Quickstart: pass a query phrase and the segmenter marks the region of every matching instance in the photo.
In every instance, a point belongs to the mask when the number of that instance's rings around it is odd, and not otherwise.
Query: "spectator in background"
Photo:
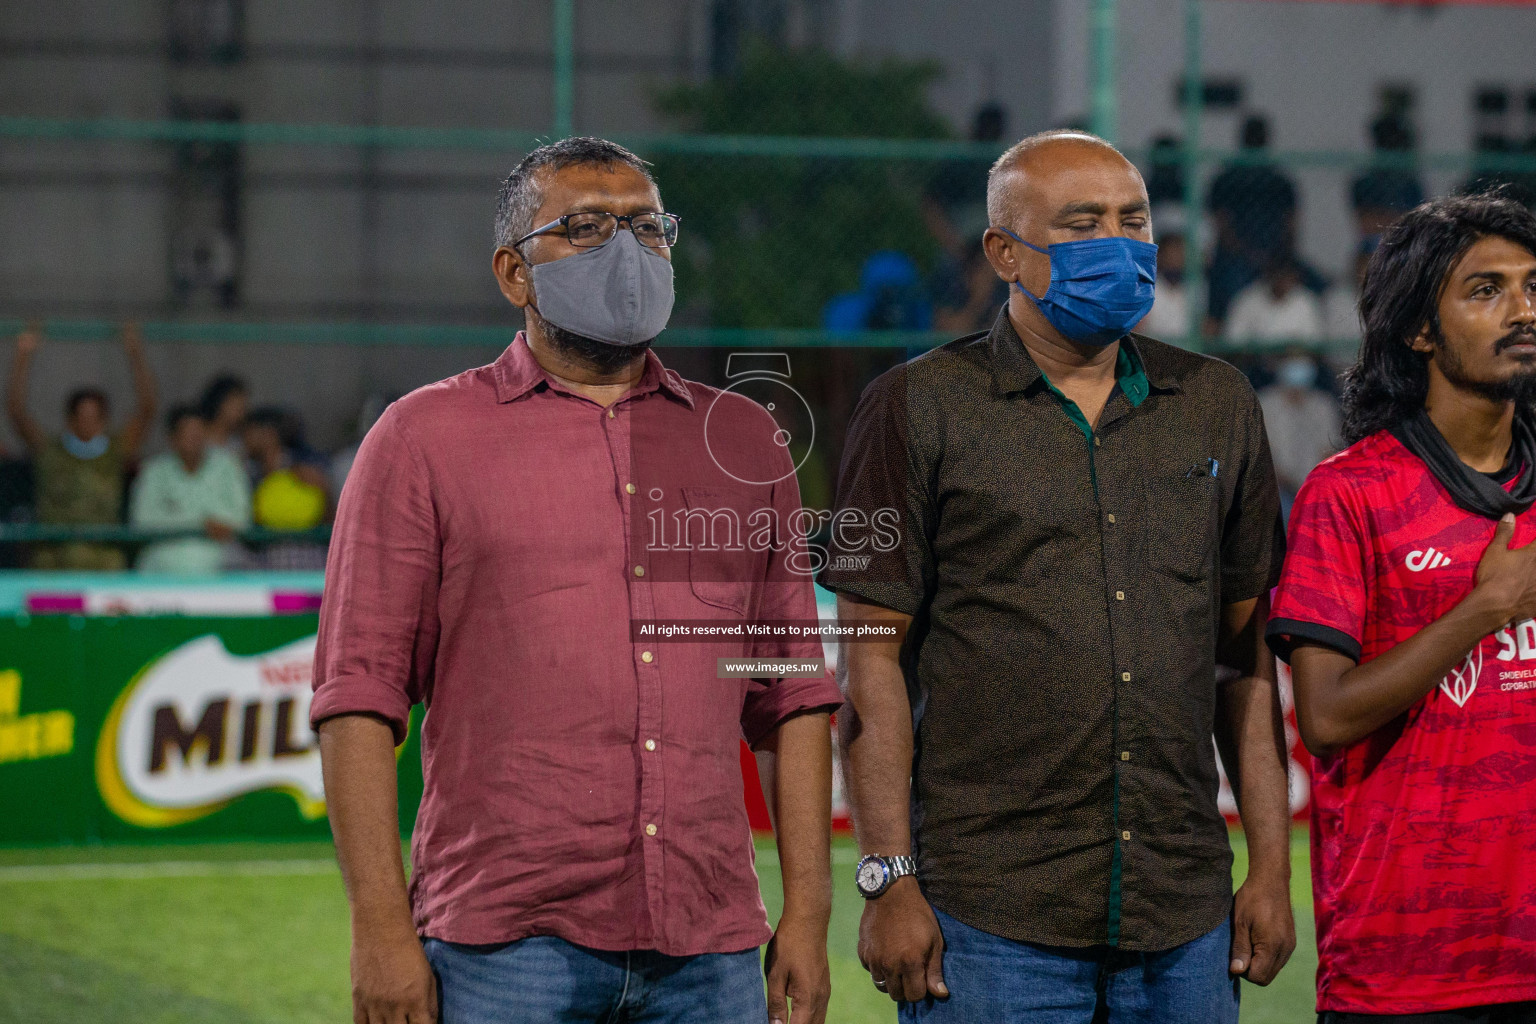
[[[246,418],[242,431],[247,459],[253,470],[252,517],[256,526],[273,531],[299,533],[310,531],[324,524],[331,508],[327,469],[322,458],[305,445],[302,424],[294,413],[279,408],[269,407],[256,409]],[[267,569],[318,569],[324,567],[325,545],[309,541],[296,540],[273,543],[266,548],[258,562]]]
[[[238,461],[244,457],[242,426],[249,410],[249,387],[243,379],[231,374],[222,374],[212,379],[204,390],[199,403],[201,415],[206,427],[208,446],[213,449],[223,449]]]
[[[1272,255],[1261,277],[1240,291],[1232,301],[1222,337],[1228,344],[1238,347],[1297,341],[1316,342],[1324,338],[1323,308],[1318,296],[1303,284],[1300,266],[1294,257],[1283,251]]]
[[[208,445],[206,425],[197,406],[187,404],[174,407],[167,416],[166,428],[171,450],[148,461],[134,484],[130,505],[130,524],[146,530],[202,530],[203,537],[186,537],[152,543],[141,552],[136,566],[140,571],[185,574],[214,574],[227,564],[236,533],[249,527],[251,518],[249,483],[241,466],[226,449]]]
[[[1305,350],[1293,349],[1277,364],[1274,384],[1259,391],[1258,396],[1269,438],[1272,457],[1280,489],[1283,516],[1288,519],[1291,504],[1304,479],[1321,461],[1338,451],[1341,431],[1340,408],[1335,398],[1318,387],[1319,365]]]
[[[1209,316],[1218,324],[1224,321],[1236,295],[1256,279],[1278,254],[1294,252],[1297,189],[1291,179],[1273,167],[1263,156],[1269,144],[1268,119],[1255,114],[1244,121],[1239,139],[1245,158],[1228,166],[1213,180],[1206,204],[1216,224],[1216,244],[1212,256],[1207,284]]]
[[[871,254],[862,267],[859,290],[834,296],[823,309],[823,324],[829,331],[848,332],[884,330],[926,331],[932,326],[933,312],[922,286],[916,266],[907,254],[894,250],[882,250]]]
[[[363,439],[385,410],[399,395],[387,396],[376,393],[366,397],[359,411],[356,423],[355,440],[334,454],[329,461],[328,470],[330,493],[339,501],[343,486],[352,466]]]
[[[1360,290],[1370,258],[1376,247],[1376,239],[1363,239],[1358,247],[1350,274],[1336,283],[1325,296],[1325,337],[1331,341],[1359,341],[1361,337],[1361,326],[1358,307]]]
[[[1185,183],[1182,142],[1177,136],[1162,134],[1152,140],[1149,161],[1149,173],[1146,178],[1149,203],[1153,210],[1154,224],[1158,224],[1161,207],[1183,207],[1185,201]]]
[[[970,252],[981,248],[981,237],[988,225],[985,182],[995,155],[971,159],[947,160],[938,165],[923,195],[921,204],[924,221],[930,232],[954,262],[963,263]],[[996,102],[988,102],[979,107],[974,115],[970,138],[972,142],[996,146],[999,153],[1007,122],[1006,111]]]
[[[962,334],[983,329],[994,320],[998,309],[1007,301],[1007,285],[999,279],[978,245],[962,265],[942,269],[934,278],[934,306],[932,314],[933,328],[951,334]]]
[[[976,158],[940,163],[923,195],[921,208],[925,224],[942,249],[942,257],[930,280],[933,327],[953,334],[987,328],[1007,298],[1007,285],[1000,281],[984,257],[979,240],[987,225],[985,184],[993,158]],[[999,146],[1007,124],[1006,111],[996,103],[983,104],[975,113],[970,138],[972,142]]]
[[[1384,114],[1373,121],[1370,129],[1373,147],[1376,153],[1387,158],[1355,178],[1351,186],[1351,200],[1361,241],[1373,249],[1388,226],[1399,217],[1424,201],[1424,189],[1415,171],[1398,161],[1411,155],[1415,146],[1415,134],[1405,115]]]
[[[1158,241],[1157,268],[1153,308],[1137,328],[1138,332],[1169,343],[1177,343],[1188,336],[1190,328],[1188,295],[1185,280],[1186,256],[1186,241],[1183,233],[1173,232],[1161,236]]]
[[[109,433],[110,411],[108,396],[97,388],[80,388],[66,399],[66,429],[56,437],[50,437],[29,412],[27,395],[31,361],[41,343],[41,327],[30,326],[18,336],[7,395],[7,408],[11,423],[31,453],[35,468],[38,522],[47,525],[111,525],[120,523],[123,491],[129,464],[137,457],[156,411],[155,385],[137,325],[127,324],[121,330],[122,345],[132,372],[136,401],[134,414],[120,432]],[[74,541],[36,546],[31,557],[34,568],[114,571],[126,568],[126,557],[120,548],[105,544]]]

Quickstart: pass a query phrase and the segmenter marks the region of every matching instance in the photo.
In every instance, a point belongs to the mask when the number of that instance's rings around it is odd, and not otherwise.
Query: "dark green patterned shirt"
[[[890,551],[831,549],[823,586],[914,616],[902,653],[915,727],[912,825],[921,886],[932,904],[971,926],[1014,940],[1074,947],[1108,944],[1143,951],[1170,949],[1217,927],[1231,909],[1231,852],[1217,798],[1215,652],[1221,605],[1262,596],[1276,581],[1283,552],[1276,485],[1259,406],[1245,377],[1229,364],[1134,335],[1119,344],[1117,384],[1095,428],[1043,377],[1003,312],[992,331],[949,343],[884,374],[865,391],[850,426],[838,486],[839,516],[894,507],[901,517],[900,543]]]

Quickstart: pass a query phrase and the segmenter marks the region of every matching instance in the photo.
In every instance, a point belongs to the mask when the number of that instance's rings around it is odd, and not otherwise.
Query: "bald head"
[[[1064,129],[1044,132],[1026,137],[1003,153],[992,166],[988,177],[987,208],[989,222],[1010,227],[1020,219],[1022,207],[1032,193],[1054,184],[1061,178],[1111,175],[1134,179],[1145,199],[1145,188],[1138,171],[1113,145],[1095,135],[1079,130]]]
[[[1145,185],[1138,170],[1110,144],[1088,132],[1054,131],[1028,137],[1009,149],[995,163],[989,175],[987,204],[990,226],[983,236],[983,249],[1001,280],[1018,284],[1031,295],[1043,295],[1051,283],[1051,262],[1044,252],[1052,244],[1116,237],[1152,242],[1150,208]],[[1019,300],[1016,320],[1030,321],[1039,317],[1032,304]]]

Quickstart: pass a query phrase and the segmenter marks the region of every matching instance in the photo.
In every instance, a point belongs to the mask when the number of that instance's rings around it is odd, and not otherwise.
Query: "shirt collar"
[[[519,331],[513,341],[495,362],[492,368],[498,403],[516,401],[543,381],[556,390],[566,391],[540,365],[528,347],[525,332]],[[678,374],[664,366],[654,352],[648,349],[645,353],[645,367],[638,382],[625,397],[632,397],[661,389],[693,409],[694,399],[689,388]]]
[[[990,334],[989,343],[991,348],[994,379],[999,394],[1027,391],[1033,387],[1048,384],[1043,373],[1028,352],[1009,319],[1005,304]],[[1155,361],[1149,364],[1144,357],[1135,335],[1129,334],[1120,340],[1115,372],[1120,387],[1133,407],[1138,405],[1153,391],[1180,391],[1178,381]]]

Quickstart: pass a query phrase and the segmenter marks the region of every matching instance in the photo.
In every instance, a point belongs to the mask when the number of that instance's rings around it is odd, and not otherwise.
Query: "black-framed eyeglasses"
[[[665,248],[674,245],[678,239],[680,216],[664,212],[652,212],[623,215],[595,211],[566,214],[549,223],[526,234],[513,243],[514,247],[536,236],[553,233],[562,228],[564,237],[574,246],[596,248],[612,240],[621,223],[627,224],[638,242],[650,248]]]

